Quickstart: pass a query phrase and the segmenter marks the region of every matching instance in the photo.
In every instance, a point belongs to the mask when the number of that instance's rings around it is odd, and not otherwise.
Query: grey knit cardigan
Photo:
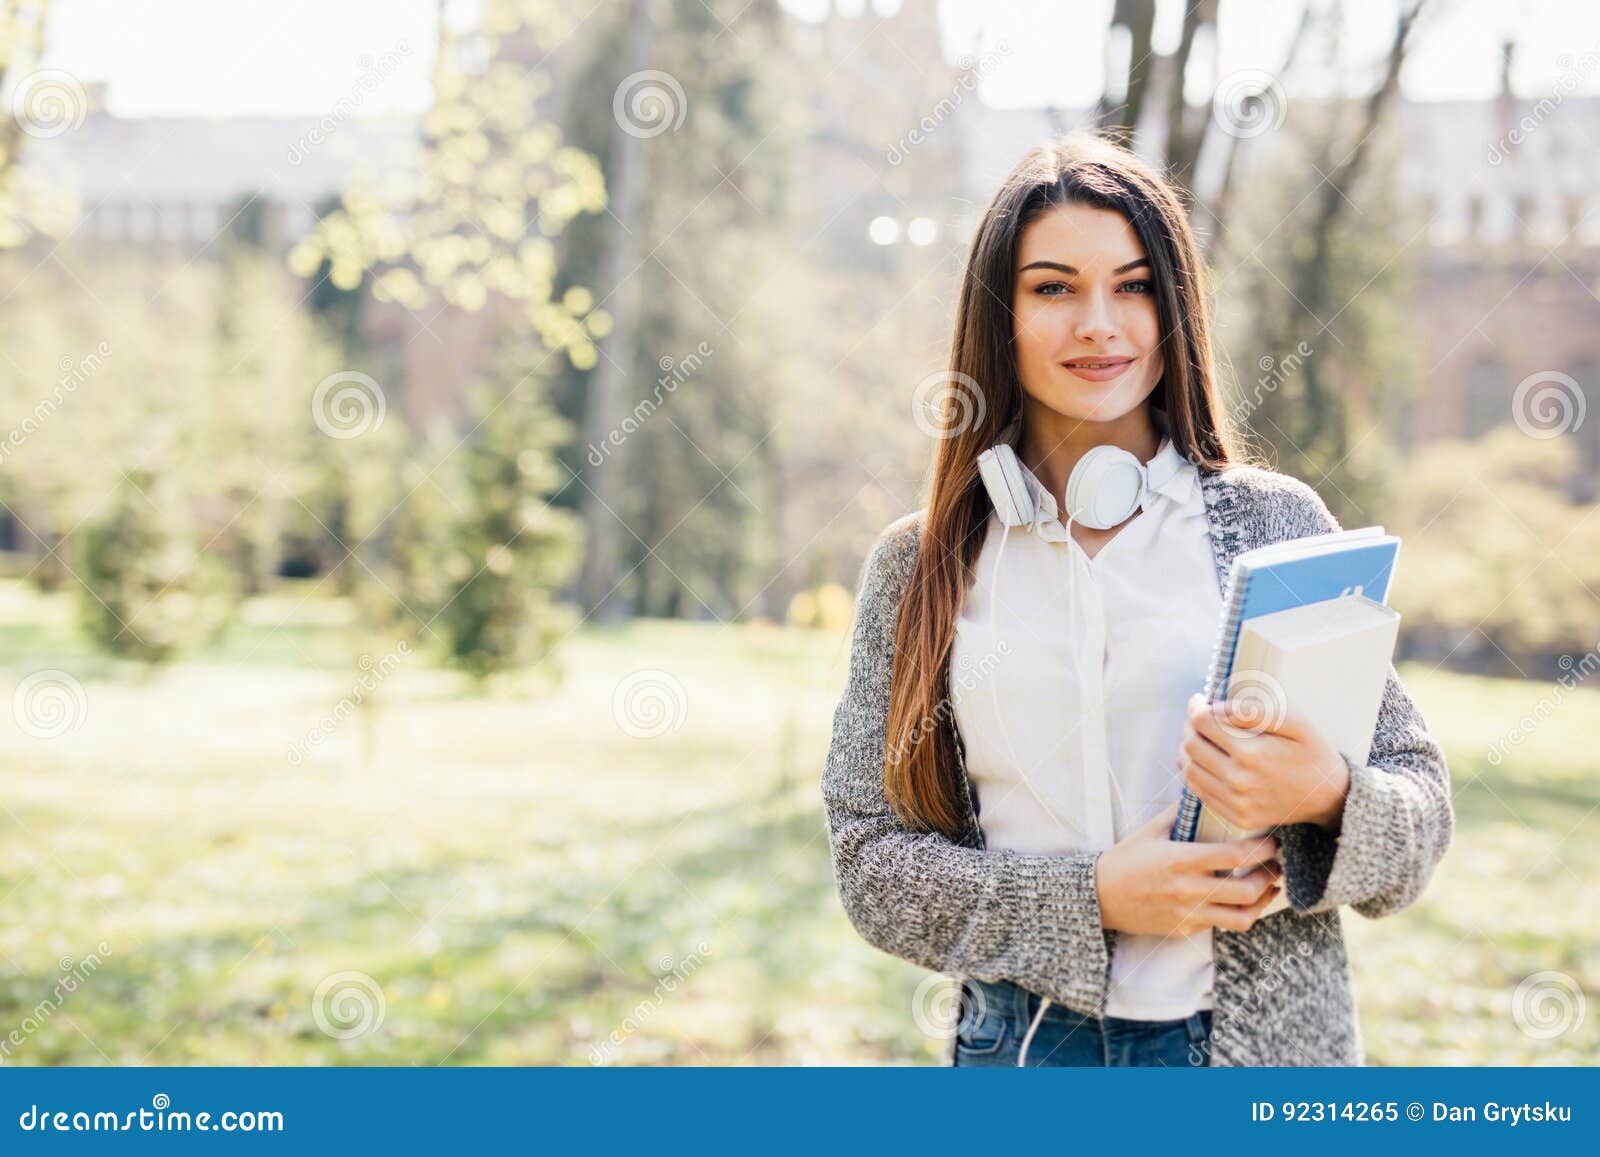
[[[896,617],[921,541],[924,510],[900,518],[883,531],[862,567],[846,689],[836,709],[822,783],[833,866],[842,905],[854,927],[873,946],[931,970],[991,982],[1005,979],[1085,1014],[1104,1017],[1110,960],[1118,931],[1102,927],[1096,882],[1096,853],[1038,856],[986,848],[952,713],[944,712],[960,762],[964,824],[957,839],[909,829],[890,808],[883,784]],[[1339,910],[1342,904],[1371,919],[1398,911],[1419,897],[1451,840],[1454,824],[1449,776],[1442,752],[1391,666],[1367,767],[1350,762],[1350,785],[1338,836],[1308,822],[1273,829],[1280,839],[1290,908],[1259,920],[1244,934],[1214,929],[1215,976],[1211,1064],[1221,1066],[1360,1065],[1364,1052]],[[1315,490],[1292,477],[1256,467],[1200,470],[1220,591],[1236,555],[1250,548],[1340,528]],[[954,1064],[955,1038],[945,1040],[942,1063]]]

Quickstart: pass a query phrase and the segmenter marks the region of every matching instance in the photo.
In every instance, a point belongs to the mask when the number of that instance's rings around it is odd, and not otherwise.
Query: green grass
[[[1401,675],[1449,757],[1457,822],[1455,838],[1422,900],[1400,914],[1373,922],[1345,912],[1365,1036],[1372,1059],[1382,1063],[1458,1065],[1594,1064],[1600,1057],[1600,762],[1600,689],[1460,676],[1408,667]],[[1543,970],[1560,971],[1568,996],[1550,1000],[1542,1014],[1555,1017],[1575,985],[1583,990],[1587,1012],[1572,1030],[1548,1039],[1522,1031],[1513,1012],[1514,995],[1521,981]],[[1525,719],[1537,720],[1518,742],[1507,742]],[[1527,1020],[1537,1027],[1541,1013],[1536,1001]]]
[[[413,656],[382,684],[377,698],[295,766],[286,752],[351,691],[358,648],[379,657],[388,645],[355,646],[341,605],[290,595],[252,605],[248,618],[206,652],[148,680],[93,654],[74,634],[66,604],[0,583],[0,696],[41,667],[64,668],[83,683],[86,709],[77,730],[41,740],[5,717],[0,742],[0,1040],[16,1028],[4,1064],[590,1064],[590,1048],[632,1018],[638,1025],[611,1054],[616,1064],[933,1063],[940,1043],[916,1030],[911,1005],[922,971],[870,948],[852,931],[835,898],[817,780],[848,655],[845,635],[658,622],[584,631],[564,651],[566,679],[555,692],[482,694]],[[1586,1063],[1600,1051],[1600,1008],[1573,1031],[1547,1041],[1526,1036],[1511,1019],[1512,990],[1530,972],[1559,968],[1594,993],[1600,972],[1600,788],[1591,771],[1600,742],[1600,693],[1576,691],[1497,767],[1486,753],[1550,688],[1407,670],[1408,684],[1450,752],[1458,790],[1458,837],[1425,898],[1403,914],[1373,923],[1346,912],[1369,1058],[1376,1063]],[[323,1032],[312,1009],[318,984],[341,973],[365,973],[383,992],[382,1025],[347,1040]],[[682,725],[652,739],[626,733],[612,702],[630,674],[670,671]],[[99,968],[38,1017],[35,1009],[103,942]],[[359,1004],[333,1001],[327,1023],[338,1030]]]

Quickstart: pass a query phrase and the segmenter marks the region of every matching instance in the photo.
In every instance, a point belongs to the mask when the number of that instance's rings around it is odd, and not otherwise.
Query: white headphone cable
[[[1010,524],[1002,519],[1002,536],[991,571],[990,590],[990,639],[995,640],[998,620],[997,585],[1001,562],[1010,531]],[[1081,581],[1078,577],[1079,560],[1074,553],[1083,549],[1072,539],[1071,530],[1075,515],[1068,509],[1066,526],[1069,563],[1068,610],[1070,619],[1073,600]],[[1026,1032],[1019,1051],[1018,1067],[1026,1067],[1027,1055],[1038,1028],[1053,1002],[1051,998],[1040,996],[1041,1003]],[[1074,666],[1081,692],[1088,688],[1081,663],[1081,648],[1075,645],[1072,649]],[[1107,774],[1117,798],[1117,805],[1125,822],[1127,813],[1126,801],[1114,774]],[[991,701],[997,722],[1000,718],[999,696],[996,681],[990,678]],[[1089,560],[1085,557],[1083,561],[1086,566]],[[1115,837],[1115,820],[1112,831]]]
[[[1026,1067],[1026,1058],[1036,1031],[1046,1012],[1053,1002],[1049,997],[1041,997],[1041,1004],[1039,1009],[1028,1029],[1021,1044],[1017,1067]]]

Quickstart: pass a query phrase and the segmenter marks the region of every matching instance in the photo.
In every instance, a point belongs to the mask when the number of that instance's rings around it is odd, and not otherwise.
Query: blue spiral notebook
[[[1375,526],[1346,531],[1336,531],[1277,543],[1240,554],[1233,562],[1224,596],[1222,620],[1203,694],[1208,703],[1222,697],[1228,685],[1242,625],[1253,618],[1350,594],[1361,594],[1377,602],[1386,603],[1401,539],[1384,533],[1383,527]],[[1200,826],[1201,802],[1185,784],[1171,839],[1193,843]]]

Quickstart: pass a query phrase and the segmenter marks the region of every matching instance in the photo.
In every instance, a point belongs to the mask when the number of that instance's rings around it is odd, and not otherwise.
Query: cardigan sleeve
[[[1370,919],[1401,911],[1421,894],[1453,838],[1454,817],[1449,774],[1443,751],[1428,732],[1424,718],[1390,665],[1371,748],[1365,765],[1345,757],[1351,778],[1338,834],[1310,822],[1276,827],[1290,905],[1298,912],[1315,913],[1346,905]],[[1318,495],[1305,486],[1309,534],[1342,529]]]
[[[1042,857],[963,846],[941,834],[911,830],[891,808],[885,793],[886,732],[896,619],[918,546],[919,529],[903,520],[883,535],[865,562],[857,598],[847,686],[836,709],[821,782],[833,865],[841,903],[855,929],[873,946],[929,969],[992,982],[1006,979],[1086,1014],[1104,1016],[1110,961],[1116,933],[1102,927],[1096,879],[1097,853]]]

